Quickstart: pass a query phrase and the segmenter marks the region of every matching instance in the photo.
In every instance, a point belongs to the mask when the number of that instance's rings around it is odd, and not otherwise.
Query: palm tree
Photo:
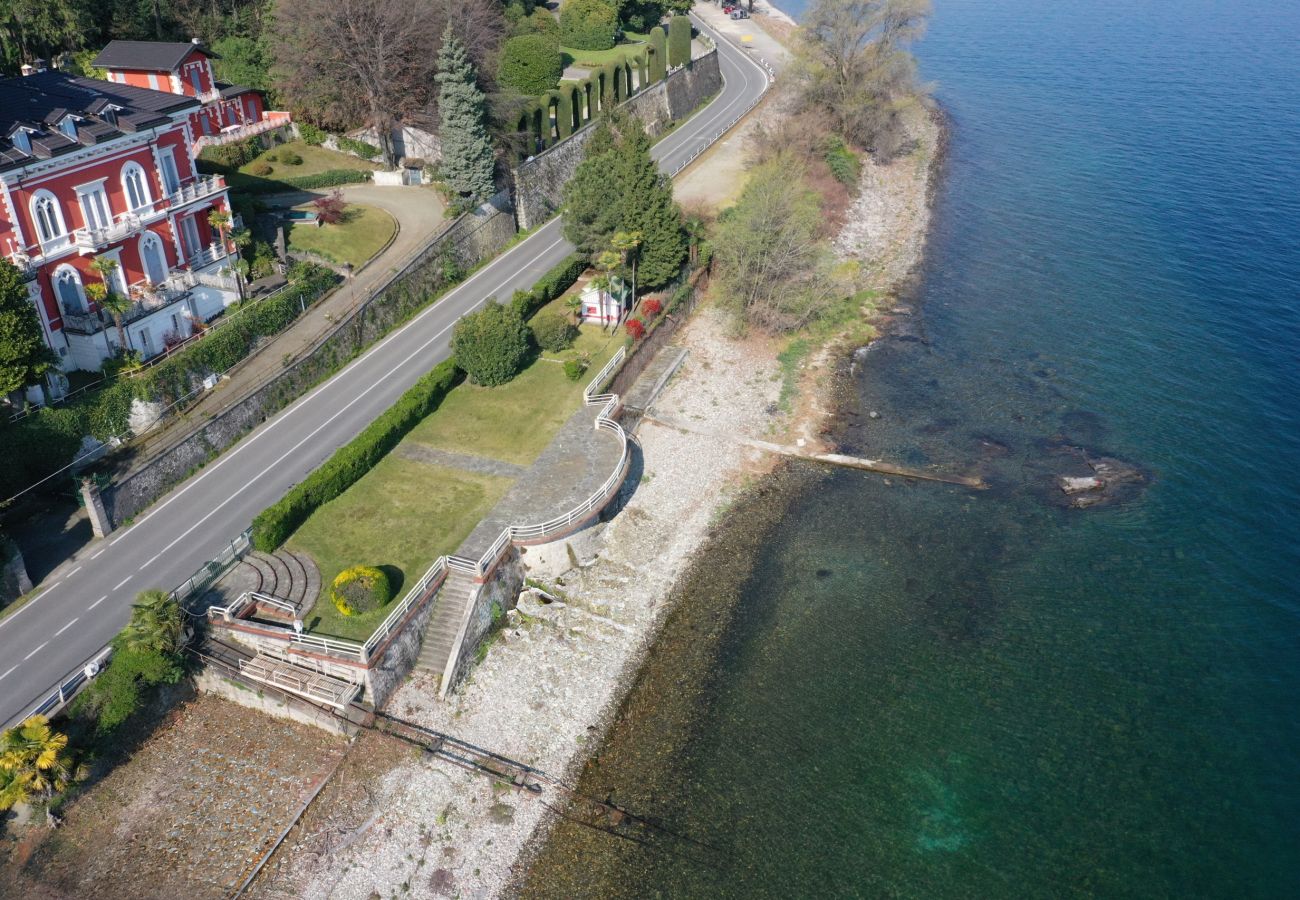
[[[184,619],[179,603],[169,592],[158,590],[147,590],[137,595],[130,621],[121,634],[121,642],[125,649],[154,651],[169,656],[177,656],[184,644]]]
[[[66,786],[72,777],[71,763],[65,752],[68,740],[67,736],[50,728],[47,717],[37,715],[29,718],[20,725],[0,735],[0,810],[7,810],[20,803],[27,803],[38,797],[47,801]]]
[[[625,268],[630,263],[632,278],[631,305],[636,305],[636,252],[642,241],[640,232],[619,232],[615,233],[611,239],[611,249],[622,255],[622,261]]]
[[[124,354],[128,352],[123,316],[130,311],[132,304],[130,298],[113,291],[109,281],[118,268],[117,260],[101,256],[96,258],[91,264],[91,268],[101,277],[103,283],[96,285],[87,285],[86,290],[87,294],[101,308],[112,316],[117,330],[120,350]]]
[[[575,324],[581,324],[581,313],[583,304],[581,295],[576,293],[569,296],[565,301],[565,308],[574,316]]]

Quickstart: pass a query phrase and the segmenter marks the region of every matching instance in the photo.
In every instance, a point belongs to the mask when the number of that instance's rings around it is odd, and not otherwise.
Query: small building
[[[629,306],[631,292],[629,287],[619,276],[611,276],[609,289],[605,290],[597,286],[597,280],[593,279],[583,291],[581,295],[581,319],[584,324],[598,324],[604,326],[617,323],[621,320],[623,313]]]
[[[107,71],[107,80],[114,83],[192,97],[202,104],[189,115],[190,136],[196,156],[205,146],[234,142],[291,123],[287,112],[265,110],[265,96],[257,89],[217,82],[210,60],[220,58],[196,39],[190,42],[166,42],[113,40],[101,51],[92,64]]]

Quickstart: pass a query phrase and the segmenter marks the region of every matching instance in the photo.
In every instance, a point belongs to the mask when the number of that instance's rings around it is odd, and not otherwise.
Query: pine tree
[[[0,394],[6,394],[40,382],[43,376],[55,367],[55,357],[44,341],[38,314],[29,298],[20,273],[8,260],[0,259]]]
[[[476,74],[463,45],[454,35],[449,24],[445,31],[438,57],[440,132],[443,176],[450,186],[468,200],[475,203],[485,200],[495,193],[493,174],[495,161],[493,147],[487,129],[485,96],[476,83]]]
[[[670,281],[679,270],[687,255],[687,242],[680,210],[673,198],[671,181],[661,170],[650,155],[651,142],[640,120],[631,116],[622,126],[622,139],[617,150],[617,181],[622,193],[619,230],[641,234],[641,245],[638,253],[640,286],[656,288]]]
[[[602,120],[594,128],[584,147],[585,156],[564,188],[564,234],[582,253],[590,257],[607,248],[609,236],[618,230],[621,216],[621,187],[614,175],[616,164],[615,139],[607,120]]]

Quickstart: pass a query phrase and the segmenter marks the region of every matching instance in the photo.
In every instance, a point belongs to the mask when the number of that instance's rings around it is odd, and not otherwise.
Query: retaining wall
[[[493,626],[492,608],[494,604],[498,606],[501,616],[516,606],[518,597],[524,585],[524,569],[518,548],[511,544],[501,559],[476,590],[472,599],[468,625],[463,638],[458,644],[458,654],[451,669],[451,677],[445,679],[442,691],[443,696],[463,678],[472,664],[479,644]]]
[[[463,215],[429,243],[419,256],[374,293],[364,304],[290,365],[186,437],[142,463],[135,463],[102,494],[109,517],[118,526],[144,509],[195,470],[280,409],[286,407],[426,304],[433,293],[445,286],[444,265],[452,258],[463,271],[494,255],[517,233],[508,194],[503,191],[478,209]]]
[[[595,126],[593,121],[571,136],[519,165],[514,173],[516,215],[521,229],[528,229],[540,224],[553,216],[561,204],[563,188],[585,156],[585,148]],[[721,90],[722,81],[716,49],[670,73],[667,77],[634,95],[621,106],[642,120],[652,138],[661,135],[670,123],[686,117],[703,102]]]

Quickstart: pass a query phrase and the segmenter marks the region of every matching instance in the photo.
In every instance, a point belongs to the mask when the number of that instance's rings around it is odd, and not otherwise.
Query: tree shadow
[[[399,567],[389,564],[375,566],[387,576],[392,594],[392,598],[395,599],[401,596],[403,587],[406,579],[404,571]]]

